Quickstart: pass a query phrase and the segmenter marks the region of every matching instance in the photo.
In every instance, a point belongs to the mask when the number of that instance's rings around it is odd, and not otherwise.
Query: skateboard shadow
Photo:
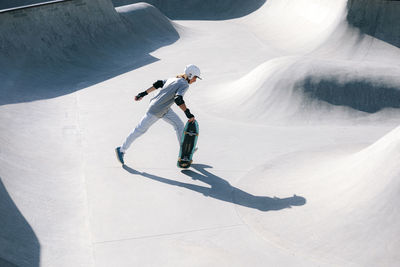
[[[306,204],[306,199],[300,196],[295,196],[284,198],[261,196],[256,196],[246,192],[231,185],[225,180],[207,171],[206,168],[212,168],[211,166],[200,164],[193,164],[192,167],[200,173],[189,170],[182,170],[182,173],[190,177],[195,180],[198,180],[210,185],[212,187],[201,186],[188,183],[184,183],[143,172],[139,172],[125,165],[122,167],[127,171],[133,174],[140,175],[147,178],[170,185],[182,187],[196,192],[201,193],[205,196],[228,202],[242,206],[255,209],[262,211],[269,211],[285,209],[294,206],[300,206]]]

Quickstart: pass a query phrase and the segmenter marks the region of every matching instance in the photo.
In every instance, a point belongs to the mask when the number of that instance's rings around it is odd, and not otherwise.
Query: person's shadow
[[[210,185],[212,187],[201,186],[188,183],[184,183],[150,174],[143,172],[139,172],[125,165],[122,167],[127,171],[133,174],[138,175],[160,182],[167,184],[181,187],[201,193],[205,196],[247,207],[257,209],[261,211],[282,210],[280,209],[290,208],[293,206],[300,206],[306,204],[306,199],[300,196],[295,195],[291,197],[283,198],[260,196],[256,196],[232,186],[225,180],[205,170],[207,168],[212,168],[211,166],[200,164],[193,164],[192,167],[200,173],[189,170],[184,170],[181,172],[195,180],[198,180]]]

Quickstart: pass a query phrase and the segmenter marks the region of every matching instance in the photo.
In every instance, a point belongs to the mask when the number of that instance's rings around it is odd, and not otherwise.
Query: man
[[[135,101],[140,101],[148,94],[160,88],[163,88],[151,99],[149,107],[145,115],[133,131],[126,139],[122,146],[118,147],[115,149],[117,157],[121,164],[124,164],[124,155],[133,142],[147,131],[154,123],[160,119],[162,119],[173,126],[176,132],[179,143],[181,145],[181,141],[184,125],[179,117],[171,108],[173,103],[177,104],[184,113],[190,122],[195,120],[194,116],[187,107],[183,97],[189,87],[189,85],[197,81],[197,78],[201,79],[200,76],[200,69],[194,65],[187,65],[183,74],[179,75],[175,78],[171,78],[166,80],[159,80],[154,83],[152,87],[143,92],[139,93],[135,98]]]

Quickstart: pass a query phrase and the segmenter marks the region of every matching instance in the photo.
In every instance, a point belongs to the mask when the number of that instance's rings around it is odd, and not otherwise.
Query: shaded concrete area
[[[0,53],[0,75],[3,85],[0,94],[0,105],[46,99],[70,93],[130,71],[158,60],[148,54],[160,47],[171,44],[179,39],[179,35],[169,20],[154,7],[144,4],[133,5],[129,10],[122,9],[117,12],[108,0],[98,0],[94,1],[70,1],[6,12],[0,14],[0,45],[2,49]],[[159,38],[150,38],[154,34]],[[141,27],[136,27],[140,23]]]
[[[78,60],[73,63],[68,64],[64,64],[63,68],[57,65],[52,65],[48,66],[38,65],[39,69],[32,68],[32,65],[11,69],[4,69],[0,76],[4,82],[2,90],[0,92],[0,105],[19,103],[47,99],[69,94],[111,78],[130,71],[147,64],[157,61],[157,59],[150,56],[142,55],[127,57],[106,56],[99,53],[99,58],[95,60],[87,67],[83,66],[84,64]],[[121,59],[119,64],[114,61]],[[96,53],[92,51],[94,57]]]
[[[0,3],[0,10],[4,9],[8,9],[17,7],[29,5],[42,3],[52,1],[50,0],[2,0]]]
[[[155,6],[161,10],[168,17],[175,20],[223,20],[236,18],[245,16],[255,11],[263,5],[265,4],[266,0],[248,0],[244,1],[236,0],[220,0],[216,1],[212,0],[194,0],[190,1],[178,0],[171,0],[167,1],[159,0],[147,0],[143,1],[137,0],[113,0],[114,6],[121,6],[139,2],[146,2]]]
[[[386,108],[400,108],[400,88],[386,84],[363,80],[357,80],[345,82],[332,78],[325,78],[308,77],[303,81],[296,84],[295,87],[300,88],[309,98],[314,99],[322,100],[334,105],[345,106],[361,111],[370,113],[374,113]]]
[[[27,266],[38,267],[40,264],[40,245],[37,237],[29,224],[16,206],[4,185],[0,176],[0,230],[0,266],[8,267],[15,266]]]
[[[360,29],[364,33],[385,41],[395,46],[400,47],[400,1],[396,0],[349,0],[347,4],[348,12],[347,19],[350,24]]]

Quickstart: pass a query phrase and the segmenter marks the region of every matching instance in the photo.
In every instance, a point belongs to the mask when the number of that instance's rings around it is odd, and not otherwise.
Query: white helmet
[[[201,79],[200,76],[200,70],[196,65],[190,64],[191,65],[187,65],[185,69],[185,74],[187,75],[188,79],[192,79],[195,75],[196,76],[200,79]]]

